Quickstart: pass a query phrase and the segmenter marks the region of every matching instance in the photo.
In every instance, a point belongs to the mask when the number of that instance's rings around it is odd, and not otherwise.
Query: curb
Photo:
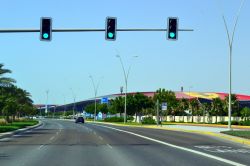
[[[190,130],[182,129],[170,128],[166,128],[155,126],[136,126],[130,125],[116,124],[112,123],[98,122],[92,122],[88,121],[91,123],[109,124],[112,125],[117,126],[134,127],[156,129],[172,131],[177,131],[191,133],[201,134],[204,135],[216,137],[222,139],[223,139],[236,143],[238,143],[249,146],[250,148],[250,140],[234,136],[228,135],[222,133],[208,132],[204,131]]]
[[[42,125],[43,124],[40,120],[39,123],[33,126],[29,126],[24,128],[13,131],[12,132],[0,133],[0,139],[12,136],[16,134],[22,133],[29,130],[34,129]]]
[[[189,123],[191,124],[187,123],[172,123],[170,122],[166,124],[180,125],[191,126],[193,126],[209,127],[216,127],[214,128],[218,127],[223,128],[228,128],[228,127],[227,125],[213,124],[197,124],[193,123],[195,124]],[[232,125],[232,128],[235,129],[245,129],[250,130],[250,126],[244,126]]]

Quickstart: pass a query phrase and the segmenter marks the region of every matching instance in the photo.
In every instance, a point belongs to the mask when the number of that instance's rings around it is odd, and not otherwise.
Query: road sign
[[[162,104],[162,110],[165,111],[167,110],[167,103],[165,102],[163,103]]]
[[[108,104],[108,98],[107,97],[103,97],[101,100],[101,104]]]

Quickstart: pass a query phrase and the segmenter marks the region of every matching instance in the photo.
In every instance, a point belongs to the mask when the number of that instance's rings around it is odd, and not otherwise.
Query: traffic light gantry
[[[3,33],[29,33],[40,32],[40,40],[43,41],[51,41],[52,39],[52,32],[105,32],[105,39],[109,41],[115,41],[117,36],[117,31],[124,32],[167,32],[167,39],[170,40],[176,41],[178,38],[178,32],[181,31],[193,31],[193,29],[179,29],[179,22],[177,17],[169,17],[168,20],[167,24],[167,28],[157,29],[147,28],[131,28],[117,29],[117,18],[115,17],[106,17],[106,20],[105,29],[101,28],[102,29],[98,29],[88,28],[90,29],[82,28],[53,28],[52,30],[52,18],[50,17],[41,17],[40,20],[40,29],[0,29],[0,34]]]

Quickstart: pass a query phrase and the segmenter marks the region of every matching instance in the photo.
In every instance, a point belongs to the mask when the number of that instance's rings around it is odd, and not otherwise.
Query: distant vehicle
[[[84,123],[85,121],[83,117],[78,117],[75,119],[75,123]]]

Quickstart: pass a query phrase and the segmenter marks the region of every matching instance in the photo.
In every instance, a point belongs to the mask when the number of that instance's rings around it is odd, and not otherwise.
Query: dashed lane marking
[[[206,153],[195,150],[190,149],[183,147],[172,144],[162,141],[145,136],[131,132],[124,130],[119,129],[107,126],[92,124],[94,123],[90,124],[93,125],[97,126],[114,130],[129,134],[142,138],[161,144],[178,149],[188,152],[189,152],[202,156],[216,160],[222,162],[232,165],[239,166],[244,166],[246,165],[236,162],[226,159],[209,154],[206,154]]]

